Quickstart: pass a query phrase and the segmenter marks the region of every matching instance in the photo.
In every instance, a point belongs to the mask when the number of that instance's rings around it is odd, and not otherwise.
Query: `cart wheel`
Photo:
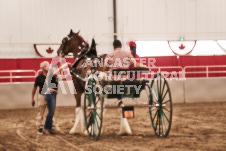
[[[165,78],[161,73],[157,73],[152,80],[150,87],[150,98],[149,105],[153,106],[149,108],[151,120],[153,127],[154,130],[157,136],[162,137],[167,137],[170,131],[172,120],[172,102],[170,89],[168,83]]]
[[[90,139],[94,140],[98,140],[101,133],[102,122],[103,116],[103,105],[104,97],[101,86],[100,87],[98,80],[97,82],[96,78],[91,78],[87,81],[86,86],[84,98],[84,112],[86,129]]]

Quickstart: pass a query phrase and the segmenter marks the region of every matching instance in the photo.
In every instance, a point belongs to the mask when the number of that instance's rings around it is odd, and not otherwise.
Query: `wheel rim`
[[[98,84],[94,78],[90,79],[89,79],[87,84],[86,91],[87,92],[88,88],[96,91],[91,91],[91,92],[85,93],[84,102],[84,112],[86,129],[90,139],[94,140],[98,140],[101,132],[102,123],[103,105],[103,95],[101,90]]]
[[[160,137],[167,137],[169,133],[171,127],[172,119],[172,102],[170,89],[168,83],[162,74],[159,73],[155,75],[151,83],[150,90],[150,98],[149,105],[153,105],[152,106],[150,109],[149,108],[152,125],[156,135]]]

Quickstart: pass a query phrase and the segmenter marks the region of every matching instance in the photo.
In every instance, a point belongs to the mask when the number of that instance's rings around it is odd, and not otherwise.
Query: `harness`
[[[82,50],[81,52],[75,60],[74,64],[72,65],[72,69],[71,73],[72,75],[76,74],[77,75],[81,74],[81,73],[84,68],[84,64],[87,64],[87,61],[90,61],[88,62],[92,61],[92,63],[94,59],[98,58],[97,55],[96,49],[96,45],[94,40],[93,38],[92,43],[90,49],[88,49],[88,47]],[[86,59],[79,68],[78,64],[84,59],[85,59],[86,57]]]

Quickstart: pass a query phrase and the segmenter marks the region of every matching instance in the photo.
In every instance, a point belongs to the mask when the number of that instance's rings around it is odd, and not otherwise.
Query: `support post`
[[[117,21],[116,8],[116,0],[113,0],[113,19],[114,33],[114,40],[118,39],[117,38]]]

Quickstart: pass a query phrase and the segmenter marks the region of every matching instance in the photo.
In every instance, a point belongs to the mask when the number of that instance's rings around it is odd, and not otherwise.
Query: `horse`
[[[89,62],[93,59],[98,59],[99,63],[100,62],[104,63],[106,58],[107,54],[104,54],[98,57],[97,55],[96,48],[96,44],[94,39],[93,38],[92,43],[90,49],[88,44],[79,34],[79,30],[76,34],[71,30],[68,36],[64,38],[63,37],[62,43],[59,48],[57,52],[59,56],[63,57],[69,53],[73,53],[74,59],[75,61],[72,67],[72,71],[74,87],[77,93],[74,96],[76,100],[75,117],[75,122],[69,133],[71,134],[80,133],[80,132],[86,135],[88,135],[87,134],[84,128],[84,112],[81,106],[81,96],[85,91],[85,81],[80,79],[82,78],[80,77],[84,78],[88,72],[89,71],[93,72],[93,70],[99,72],[100,72],[99,76],[104,73],[106,69],[105,69],[104,65],[100,66],[101,65],[96,64],[94,69],[91,65],[84,67],[84,63]],[[126,118],[122,117],[121,118],[120,130],[119,134],[132,134],[129,124]],[[80,122],[80,131],[81,132],[77,131],[77,127]],[[93,62],[97,61],[97,60],[93,60]]]
[[[69,34],[65,37],[64,37],[60,46],[58,50],[57,49],[58,56],[63,57],[67,55],[69,54],[67,53],[73,53],[74,60],[75,60],[74,64],[72,67],[72,77],[74,85],[76,92],[74,95],[76,102],[75,115],[75,121],[74,125],[70,131],[69,133],[72,134],[79,133],[79,131],[77,131],[77,127],[79,123],[81,124],[80,129],[81,127],[81,133],[85,133],[84,124],[84,115],[83,110],[81,106],[81,97],[85,90],[85,81],[82,80],[77,77],[76,74],[83,78],[86,77],[87,72],[91,70],[91,66],[87,66],[85,69],[83,66],[85,62],[88,58],[98,58],[98,59],[103,61],[106,56],[106,54],[102,55],[99,57],[97,57],[96,46],[95,40],[93,38],[92,43],[90,49],[89,48],[89,44],[79,35],[79,31],[75,34],[72,29]],[[105,67],[101,66],[97,66],[95,70],[99,71],[103,71]]]

